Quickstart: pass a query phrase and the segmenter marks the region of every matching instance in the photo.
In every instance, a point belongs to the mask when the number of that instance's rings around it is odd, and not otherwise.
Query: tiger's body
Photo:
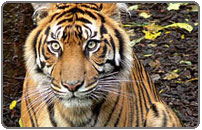
[[[180,127],[181,125],[179,120],[175,114],[161,99],[157,92],[155,87],[147,73],[128,44],[129,40],[127,35],[111,17],[117,11],[116,4],[104,4],[100,3],[92,4],[75,4],[53,4],[48,11],[48,15],[38,23],[38,26],[32,31],[27,40],[25,47],[25,56],[27,71],[24,83],[21,110],[22,125],[25,127]]]

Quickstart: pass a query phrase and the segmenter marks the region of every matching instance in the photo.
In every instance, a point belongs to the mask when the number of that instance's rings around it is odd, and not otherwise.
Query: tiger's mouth
[[[71,104],[72,107],[72,104],[76,104],[77,107],[79,103],[80,104],[84,104],[83,103],[91,101],[92,102],[96,100],[97,101],[99,100],[99,96],[96,95],[95,92],[99,87],[98,80],[95,80],[90,83],[86,84],[86,82],[84,83],[82,87],[81,87],[75,91],[68,91],[70,90],[63,86],[60,86],[60,89],[58,85],[53,84],[53,82],[52,81],[51,87],[55,96],[61,101],[64,103],[62,104]]]

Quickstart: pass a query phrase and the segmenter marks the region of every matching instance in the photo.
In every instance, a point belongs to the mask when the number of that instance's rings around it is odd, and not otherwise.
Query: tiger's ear
[[[34,26],[35,25],[37,25],[41,20],[47,16],[48,16],[48,11],[50,10],[51,4],[49,3],[32,3],[33,9],[34,7],[34,12],[32,16]]]
[[[100,12],[106,15],[107,15],[118,22],[120,22],[120,14],[121,12],[125,12],[129,14],[130,17],[130,11],[129,13],[128,6],[124,3],[103,3],[101,4],[100,5],[100,10],[101,8]]]

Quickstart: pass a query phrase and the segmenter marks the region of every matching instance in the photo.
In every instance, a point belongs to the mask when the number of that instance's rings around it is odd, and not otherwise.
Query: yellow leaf
[[[159,36],[161,35],[161,32],[153,33],[152,33],[149,31],[143,30],[143,33],[145,33],[145,39],[154,40]]]
[[[176,28],[178,28],[176,27],[181,28],[187,30],[189,32],[191,32],[193,29],[194,28],[190,25],[186,23],[173,23],[173,24],[165,26],[164,28],[173,28],[171,27]]]
[[[183,81],[178,80],[174,82],[178,83],[176,84],[183,84],[185,82]]]
[[[186,81],[187,82],[189,82],[193,81],[198,80],[198,77],[194,78],[193,78]]]
[[[168,73],[170,74],[166,74],[166,76],[162,79],[169,80],[175,79],[179,77],[179,75],[175,73]]]
[[[158,45],[156,44],[148,44],[149,47],[156,47]]]
[[[180,70],[176,69],[172,71],[172,73],[176,73]]]
[[[196,5],[191,5],[191,9],[192,7],[191,11],[194,12],[198,12],[199,9],[197,8],[200,6]]]
[[[151,14],[144,12],[142,12],[138,15],[146,19],[152,16],[151,15]]]
[[[168,7],[167,8],[168,11],[173,10],[179,10],[180,6],[184,4],[182,3],[169,3]]]
[[[156,25],[155,23],[151,23],[153,24],[150,24],[143,27],[147,28],[148,31],[153,32],[153,33],[158,32],[163,29],[163,27],[159,25]]]
[[[168,48],[169,48],[169,45],[167,44],[163,45]]]
[[[181,36],[181,39],[184,39],[185,37],[185,35],[183,33]]]
[[[144,55],[144,57],[149,57],[153,55],[151,54],[148,54]]]
[[[21,118],[20,117],[19,122],[20,127],[23,127]]]
[[[15,107],[17,103],[16,99],[15,101],[14,99],[11,103],[9,108],[11,109],[9,110],[13,110]]]
[[[159,94],[163,93],[164,90],[162,88],[159,92]]]

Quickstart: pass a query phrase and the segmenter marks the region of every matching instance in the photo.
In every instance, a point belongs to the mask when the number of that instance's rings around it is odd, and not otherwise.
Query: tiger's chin
[[[92,106],[93,104],[93,100],[85,98],[81,99],[82,98],[72,97],[74,98],[64,99],[60,99],[62,104],[65,106],[63,107],[70,108],[88,108]]]

